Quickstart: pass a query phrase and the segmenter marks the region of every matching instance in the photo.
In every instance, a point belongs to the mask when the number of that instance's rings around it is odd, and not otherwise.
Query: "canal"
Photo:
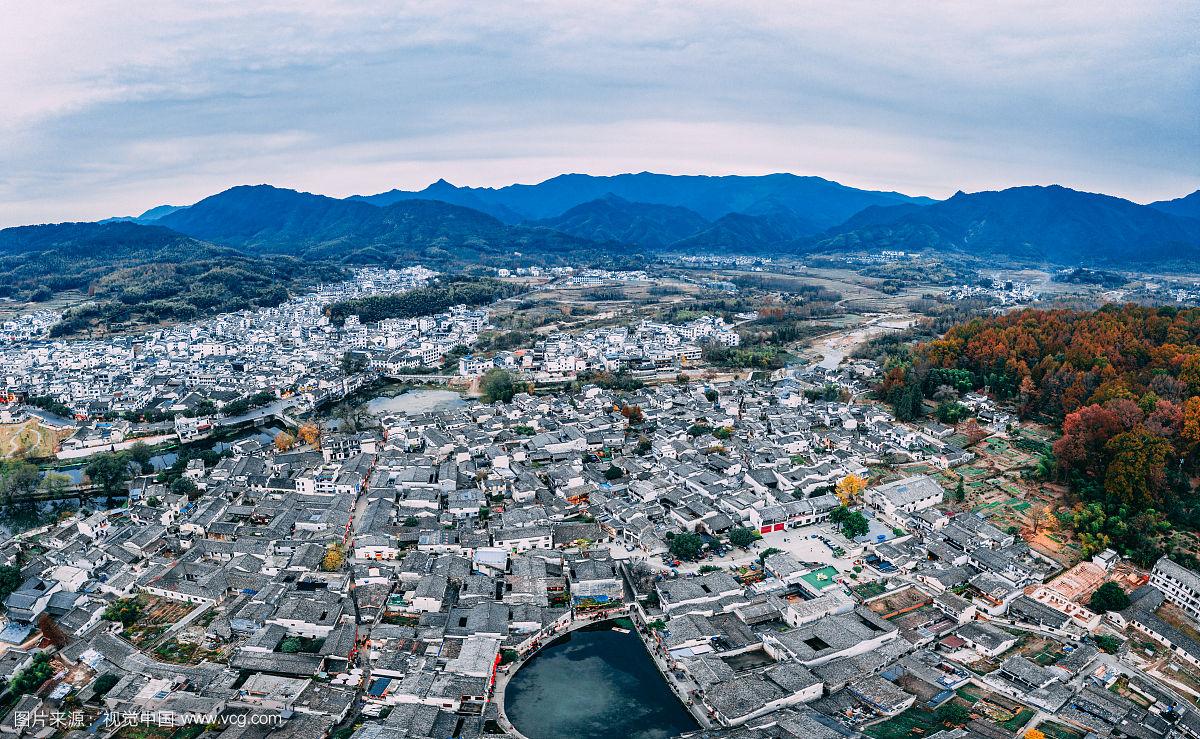
[[[529,739],[612,739],[617,736],[635,739],[663,739],[700,728],[692,716],[667,686],[637,634],[614,631],[608,623],[570,633],[549,644],[514,674],[505,691],[505,711],[512,724]]]

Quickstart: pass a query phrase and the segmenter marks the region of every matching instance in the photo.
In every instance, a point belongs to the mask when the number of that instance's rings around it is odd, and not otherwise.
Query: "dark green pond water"
[[[505,711],[512,724],[530,739],[665,739],[700,727],[667,686],[635,632],[624,634],[600,627],[594,630],[580,630],[567,635],[548,645],[513,676],[505,691]]]

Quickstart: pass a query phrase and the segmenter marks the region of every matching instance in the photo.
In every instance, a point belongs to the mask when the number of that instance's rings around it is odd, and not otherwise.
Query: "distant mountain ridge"
[[[729,213],[715,221],[706,228],[671,245],[671,251],[681,252],[698,251],[731,252],[748,251],[752,252],[781,251],[794,251],[803,238],[820,232],[815,225],[792,212],[781,207],[758,214]]]
[[[598,244],[555,231],[507,225],[486,213],[441,201],[404,199],[382,207],[357,200],[342,200],[263,185],[234,187],[159,219],[163,225],[193,237],[258,252],[274,252],[343,261],[392,263],[403,260],[444,261],[451,258],[480,261],[524,251],[565,254],[593,249]]]
[[[364,202],[378,206],[386,206],[406,200],[434,200],[473,209],[488,214],[507,224],[515,224],[527,219],[501,203],[491,202],[486,198],[479,196],[476,188],[458,188],[442,178],[420,191],[404,191],[396,189],[375,195],[365,196],[350,196],[347,200]]]
[[[0,254],[12,255],[45,252],[54,252],[61,256],[91,255],[123,257],[129,255],[153,253],[168,249],[185,249],[197,252],[230,251],[208,244],[204,244],[175,231],[165,228],[138,224],[125,220],[110,220],[99,222],[73,222],[12,227],[0,230]]]
[[[99,331],[273,304],[314,282],[344,277],[343,265],[510,266],[514,264],[640,266],[654,252],[792,254],[890,249],[952,251],[990,260],[1075,266],[1195,268],[1200,262],[1200,192],[1147,205],[1053,185],[957,194],[944,201],[850,188],[821,178],[785,175],[713,177],[640,174],[610,176],[564,175],[536,184],[500,188],[460,188],[441,180],[419,192],[400,191],[341,199],[264,185],[236,186],[188,206],[157,205],[137,217],[0,229],[0,296],[31,303],[45,302],[61,291],[85,290],[90,300],[71,309],[60,329],[66,333]]]
[[[457,187],[441,180],[421,191],[412,192],[397,190],[352,199],[382,205],[413,198],[434,199],[483,210],[511,224],[522,220],[535,221],[557,217],[573,207],[599,199],[610,194],[631,202],[684,207],[711,221],[730,213],[755,214],[764,210],[788,209],[822,229],[837,225],[869,205],[889,205],[912,202],[929,204],[933,199],[858,189],[818,177],[782,173],[758,176],[667,175],[644,172],[610,176],[564,174],[533,185],[516,184],[498,188]]]
[[[7,252],[23,272],[8,272],[13,294],[23,299],[36,293],[32,275],[53,289],[90,284],[108,271],[145,264],[233,258],[232,248],[255,260],[269,254],[296,256],[306,263],[358,264],[507,265],[514,263],[619,265],[648,252],[793,254],[886,249],[953,251],[986,259],[1106,267],[1168,265],[1191,268],[1200,260],[1200,193],[1146,205],[1054,185],[958,194],[944,201],[850,188],[821,178],[780,174],[757,177],[676,176],[644,173],[611,176],[563,175],[538,184],[488,188],[460,188],[441,180],[418,192],[399,191],[341,199],[263,185],[236,186],[186,207],[158,206],[133,219],[0,231],[0,253]],[[30,263],[60,265],[48,272]]]
[[[602,244],[613,243],[656,251],[786,253],[887,249],[956,251],[981,257],[1065,264],[1143,265],[1192,258],[1200,244],[1200,221],[1171,213],[1188,210],[1193,197],[1144,206],[1111,196],[1081,192],[1055,185],[958,194],[943,202],[851,189],[822,179],[779,175],[760,177],[699,177],[640,174],[609,177],[566,175],[535,185],[516,185],[503,188],[457,188],[442,180],[420,192],[338,199],[261,185],[236,187],[165,215],[157,223],[210,242],[259,251],[277,251],[351,262],[441,258],[489,261],[508,253],[568,255],[606,252]],[[509,223],[517,215],[556,208],[609,185],[650,202],[607,191],[546,218]],[[422,193],[487,207],[499,216],[444,200],[415,198]],[[830,217],[867,203],[831,226]],[[697,208],[666,203],[662,200],[685,200]],[[802,191],[813,196],[801,203],[797,198]],[[800,212],[820,212],[816,221]]]
[[[1142,265],[1195,259],[1200,253],[1200,221],[1172,215],[1156,208],[1107,195],[1080,192],[1056,185],[1020,187],[967,194],[960,192],[945,201],[922,207],[904,205],[864,210],[808,246],[815,251],[899,249],[916,250],[928,248],[963,252],[977,256],[1066,264]]]
[[[1200,219],[1200,189],[1185,196],[1171,200],[1153,202],[1148,206],[1173,215]]]
[[[149,224],[154,222],[166,215],[186,207],[187,206],[160,205],[149,209],[137,216],[132,216],[112,217],[98,221],[98,223],[125,222],[135,222],[143,224]]]

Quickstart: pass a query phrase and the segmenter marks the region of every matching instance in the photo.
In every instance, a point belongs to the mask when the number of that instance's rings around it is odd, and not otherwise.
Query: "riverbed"
[[[871,339],[888,332],[906,329],[915,323],[915,319],[901,314],[890,314],[886,316],[879,317],[857,327],[836,332],[825,337],[813,344],[813,349],[823,357],[817,365],[830,371],[836,370],[843,360],[862,344]]]

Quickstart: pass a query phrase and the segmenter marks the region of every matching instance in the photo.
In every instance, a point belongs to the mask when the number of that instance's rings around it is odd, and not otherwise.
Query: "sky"
[[[1200,187],[1200,2],[922,2],[623,2],[417,2],[90,0],[13,0],[0,8],[0,226],[136,214],[157,204],[188,204],[233,185],[265,183],[337,196],[422,187],[441,177],[458,185],[490,186],[539,181],[564,172],[738,174],[781,172],[823,176],[849,185],[937,197],[1024,184],[1057,184],[1144,201],[1179,197]]]

